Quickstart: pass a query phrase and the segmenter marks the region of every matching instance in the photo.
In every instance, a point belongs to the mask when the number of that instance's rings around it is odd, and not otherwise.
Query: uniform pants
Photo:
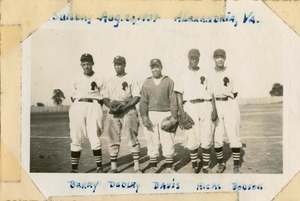
[[[163,155],[167,158],[173,157],[174,151],[174,140],[175,134],[164,131],[161,128],[161,123],[163,119],[169,116],[171,116],[171,112],[165,112],[149,111],[148,116],[149,114],[149,118],[153,125],[153,129],[148,130],[145,126],[144,128],[144,132],[146,137],[147,143],[148,154],[150,158],[155,158],[159,156],[159,148],[161,142],[162,146]]]
[[[201,147],[205,149],[209,149],[211,146],[213,141],[212,126],[211,119],[212,107],[212,103],[209,101],[203,101],[205,102],[198,103],[194,103],[186,102],[184,105],[184,109],[187,113],[193,120],[195,124],[191,129],[187,130],[185,130],[185,134],[187,138],[188,142],[187,143],[187,148],[190,150],[194,150],[199,148],[199,146],[201,141]]]
[[[240,113],[238,105],[236,101],[229,98],[228,101],[216,101],[216,105],[218,114],[218,120],[214,122],[215,130],[215,148],[218,148],[223,146],[223,141],[225,132],[226,132],[229,139],[230,147],[233,148],[241,148],[242,146],[239,135],[240,123]]]
[[[111,114],[107,113],[108,138],[109,152],[111,156],[118,156],[121,140],[121,130],[122,132],[122,129],[126,136],[128,141],[128,145],[130,148],[131,152],[139,152],[140,150],[140,144],[138,138],[137,139],[138,134],[138,130],[139,124],[138,115],[136,110],[134,106],[133,108],[130,109],[125,111],[121,114]]]
[[[70,129],[70,136],[72,141],[71,146],[71,151],[77,152],[82,150],[82,146],[84,139],[84,137],[88,137],[90,142],[91,148],[92,150],[96,150],[101,149],[101,145],[100,136],[103,131],[103,115],[102,111],[101,106],[95,99],[93,103],[87,102],[79,102],[76,100],[71,106],[69,111]]]

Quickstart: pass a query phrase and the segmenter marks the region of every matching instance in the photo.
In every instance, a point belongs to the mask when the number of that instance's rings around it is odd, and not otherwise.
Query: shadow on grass
[[[190,159],[190,154],[188,149],[181,144],[183,143],[178,143],[176,144],[175,145],[175,154],[176,154],[174,158],[174,164],[177,164],[174,166],[174,170],[177,171],[184,167],[188,164],[189,164],[191,160]]]
[[[133,159],[132,154],[127,154],[117,159],[117,162],[118,172],[121,173],[126,170],[130,168],[133,168],[134,164],[133,163]],[[140,163],[143,163],[149,160],[149,157],[147,155],[147,149],[148,148],[144,147],[140,149]],[[109,167],[105,172],[109,171],[110,169],[110,162],[103,164],[103,169],[106,169],[106,167]],[[89,172],[91,172],[97,169],[95,168],[94,169],[87,171]],[[127,166],[126,166],[121,169],[119,167],[126,165],[127,163]]]

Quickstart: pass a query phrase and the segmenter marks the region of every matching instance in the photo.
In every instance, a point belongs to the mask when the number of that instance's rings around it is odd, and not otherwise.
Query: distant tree
[[[53,92],[53,94],[52,99],[54,104],[58,106],[61,105],[62,105],[63,99],[65,99],[65,97],[63,93],[60,89],[55,89]]]
[[[38,102],[37,105],[39,107],[44,107],[45,105],[45,104]]]
[[[271,96],[283,96],[283,85],[279,84],[281,83],[276,83],[274,84],[273,85],[272,90],[269,92]]]

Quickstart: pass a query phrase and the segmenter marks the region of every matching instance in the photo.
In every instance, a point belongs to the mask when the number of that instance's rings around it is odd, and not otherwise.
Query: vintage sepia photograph
[[[128,15],[128,21],[112,14],[95,20],[71,15],[68,7],[57,13],[28,38],[22,45],[23,78],[22,91],[23,128],[22,137],[24,154],[22,158],[31,178],[46,196],[81,195],[106,195],[142,193],[146,194],[163,193],[208,192],[215,189],[225,193],[246,188],[254,191],[253,197],[266,193],[266,197],[273,197],[285,184],[271,181],[287,181],[290,175],[287,171],[288,154],[287,145],[290,139],[286,130],[286,106],[288,99],[286,95],[287,73],[286,61],[295,53],[290,48],[289,38],[293,36],[290,29],[265,7],[255,12],[249,8],[241,10],[228,6],[224,15],[191,17],[179,15],[173,19],[159,19],[154,12],[141,18]],[[250,196],[250,191],[243,191],[242,197]],[[87,183],[91,183],[91,191],[85,191]],[[125,182],[126,190],[120,185]]]
[[[31,88],[30,111],[30,172],[56,173],[151,173],[232,174],[236,173],[257,174],[283,174],[283,59],[281,55],[283,50],[283,31],[267,29],[265,34],[255,35],[256,27],[249,31],[246,41],[242,31],[229,24],[201,24],[194,22],[183,24],[162,20],[134,25],[121,23],[119,28],[93,21],[93,28],[89,29],[89,24],[85,24],[83,29],[58,29],[46,28],[38,30],[31,38]],[[166,117],[170,117],[167,122],[161,123]],[[268,37],[271,32],[275,39]],[[173,27],[166,27],[171,23]]]

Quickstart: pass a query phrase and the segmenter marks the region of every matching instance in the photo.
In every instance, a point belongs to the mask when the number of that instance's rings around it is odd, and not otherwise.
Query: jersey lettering
[[[123,82],[122,85],[122,90],[126,91],[126,90],[128,87],[128,83],[127,82]]]
[[[201,76],[200,79],[202,85],[204,85],[205,77],[203,76]]]
[[[228,77],[224,77],[223,79],[224,85],[225,86],[227,87],[229,82],[230,82]]]
[[[95,89],[97,86],[96,82],[93,81],[91,84],[91,90],[95,91]]]

